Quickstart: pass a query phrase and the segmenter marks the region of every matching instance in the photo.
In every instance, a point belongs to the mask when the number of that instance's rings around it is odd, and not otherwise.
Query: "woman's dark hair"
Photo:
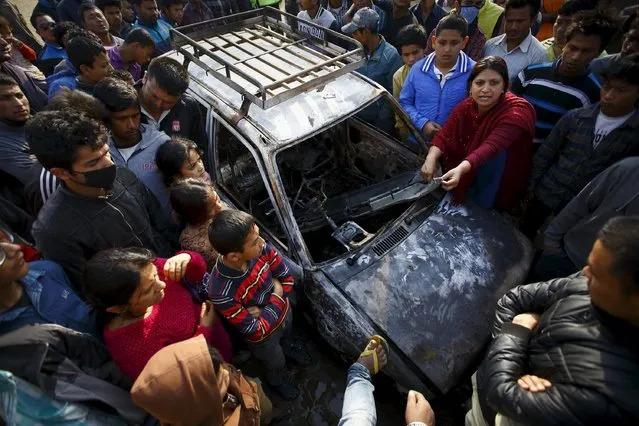
[[[507,64],[503,58],[495,56],[489,56],[483,58],[477,62],[470,74],[467,85],[467,89],[469,93],[473,82],[480,73],[486,70],[491,70],[497,72],[502,78],[504,82],[504,92],[508,90],[509,82]]]
[[[180,181],[172,186],[170,192],[170,202],[172,207],[175,211],[185,223],[195,226],[201,224],[207,220],[209,215],[209,193],[213,190],[210,185],[197,179],[190,178]]]
[[[108,249],[97,253],[87,262],[84,273],[83,294],[90,304],[103,311],[107,308],[115,306],[126,305],[140,284],[140,270],[152,263],[156,257],[149,249],[133,247],[131,248],[120,248]]]
[[[194,142],[188,139],[179,137],[175,137],[160,146],[156,153],[156,166],[163,176],[164,183],[168,187],[174,183],[176,177],[182,176],[180,170],[184,162],[189,159],[190,151],[195,151],[201,155],[201,151]]]

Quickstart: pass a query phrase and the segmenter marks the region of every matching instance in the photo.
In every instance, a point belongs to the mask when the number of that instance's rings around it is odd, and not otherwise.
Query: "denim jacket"
[[[37,261],[29,263],[29,271],[20,281],[30,302],[28,306],[22,306],[0,313],[0,335],[9,332],[38,321],[42,323],[54,323],[84,333],[88,333],[100,338],[96,322],[96,315],[74,291],[68,278],[61,267],[56,263],[49,261]],[[33,310],[31,313],[26,310]]]

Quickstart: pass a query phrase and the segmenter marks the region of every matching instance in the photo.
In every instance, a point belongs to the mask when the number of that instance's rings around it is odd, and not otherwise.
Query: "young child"
[[[286,264],[274,248],[260,237],[259,228],[251,215],[241,211],[228,209],[218,212],[209,228],[209,239],[212,246],[220,255],[211,271],[209,279],[209,293],[211,302],[215,305],[217,311],[243,335],[255,359],[260,360],[266,369],[266,380],[285,400],[294,400],[298,395],[298,391],[285,371],[285,354],[301,364],[309,364],[312,360],[301,350],[293,347],[290,337],[292,314],[288,297],[293,288],[293,279]]]
[[[397,36],[396,41],[404,65],[397,70],[393,76],[393,95],[399,102],[400,93],[410,70],[413,65],[424,57],[427,44],[427,36],[422,26],[417,24],[412,24],[401,29]],[[403,141],[408,138],[408,132],[402,121],[396,115],[395,126]]]
[[[468,24],[463,17],[453,14],[442,18],[436,30],[436,34],[432,39],[435,51],[419,61],[412,67],[401,91],[399,100],[402,107],[408,114],[416,127],[421,130],[428,139],[432,138],[439,131],[454,108],[464,99],[468,96],[467,80],[474,66],[475,62],[462,51],[468,41]]]
[[[208,236],[208,229],[218,212],[227,207],[220,199],[213,186],[199,179],[188,178],[178,182],[171,187],[169,197],[172,208],[185,226],[179,237],[179,241],[181,249],[198,252],[203,256],[207,264],[207,268],[211,269],[215,264],[218,254],[211,246]]]

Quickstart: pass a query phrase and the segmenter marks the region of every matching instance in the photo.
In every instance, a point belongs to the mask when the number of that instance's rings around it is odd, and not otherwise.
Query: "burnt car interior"
[[[355,119],[350,118],[275,155],[282,182],[296,221],[314,262],[326,261],[363,245],[386,225],[397,218],[415,201],[435,189],[436,185],[423,183],[418,175],[423,159],[371,127]],[[252,153],[223,126],[219,125],[216,140],[218,164],[218,183],[229,191],[241,207],[249,211],[281,241],[286,238],[266,188],[256,160]]]

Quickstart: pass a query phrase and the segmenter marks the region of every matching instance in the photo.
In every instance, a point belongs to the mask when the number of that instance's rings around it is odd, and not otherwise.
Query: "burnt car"
[[[236,207],[256,216],[264,237],[303,272],[298,290],[308,308],[305,313],[333,349],[345,358],[353,359],[371,334],[382,334],[389,342],[391,351],[385,372],[402,385],[431,393],[448,392],[479,355],[488,338],[496,301],[510,288],[524,281],[533,253],[526,239],[502,216],[469,203],[457,207],[435,182],[425,183],[418,177],[426,146],[418,132],[387,90],[354,71],[362,63],[362,47],[356,41],[328,30],[299,32],[295,19],[276,10],[267,8],[171,30],[175,50],[167,54],[187,65],[191,81],[188,93],[198,100],[206,117],[210,141],[208,156],[211,175],[220,194]],[[361,120],[363,110],[390,106],[409,130],[415,143],[402,141]]]

